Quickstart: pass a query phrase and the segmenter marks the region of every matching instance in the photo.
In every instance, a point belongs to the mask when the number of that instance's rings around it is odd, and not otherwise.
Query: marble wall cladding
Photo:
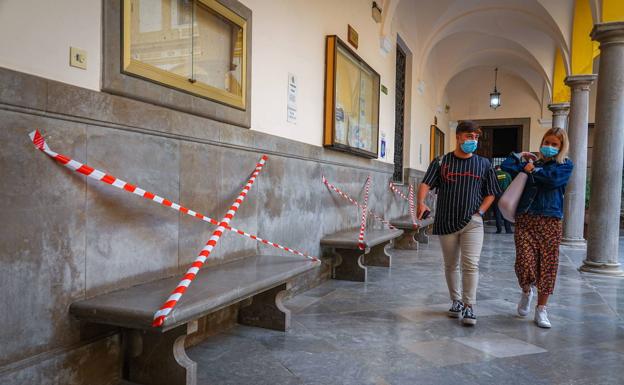
[[[85,283],[84,257],[85,243],[85,177],[76,176],[56,166],[55,162],[34,148],[27,134],[36,128],[44,128],[50,140],[62,147],[70,156],[86,157],[86,125],[48,119],[27,114],[2,111],[0,117],[0,216],[2,223],[0,230],[0,286],[2,293],[0,320],[0,366],[41,353],[51,348],[75,342],[78,334],[76,326],[70,319],[67,310],[70,303],[84,295]]]
[[[18,367],[11,370],[0,371],[0,383],[10,385],[53,385],[64,384],[107,385],[118,385],[121,377],[122,363],[120,359],[120,345],[119,334],[102,338],[87,344],[69,348],[55,354],[50,354],[39,357],[31,365]]]
[[[363,198],[365,177],[371,175],[370,207],[389,218],[407,213],[407,206],[392,197],[387,188],[393,166],[208,120],[200,117],[117,96],[91,91],[0,68],[0,218],[0,286],[6,294],[0,303],[6,311],[0,313],[0,384],[54,383],[73,384],[113,384],[119,376],[119,338],[100,331],[86,336],[68,314],[68,307],[73,301],[186,271],[216,227],[67,170],[33,147],[27,134],[37,128],[44,130],[51,148],[161,196],[220,220],[237,196],[264,152],[270,157],[231,225],[253,234],[319,256],[319,239],[326,234],[360,225],[360,210],[322,185],[321,174],[359,201]],[[207,266],[260,253],[296,256],[226,231]],[[329,277],[328,266],[313,274],[298,278],[292,292],[299,292]],[[371,218],[368,225],[379,227]]]
[[[87,236],[86,259],[87,297],[115,289],[138,284],[173,274],[177,271],[178,259],[178,227],[179,215],[175,211],[140,197],[91,179],[87,183],[86,226]],[[155,194],[175,202],[179,201],[179,141],[170,139],[94,126],[89,126],[87,130],[87,163],[91,166],[116,176]]]
[[[267,163],[265,174],[259,181],[258,201],[262,203],[258,215],[259,236],[283,245],[314,255],[318,255],[319,247],[319,240],[322,235],[321,200],[317,198],[323,194],[325,188],[320,179],[319,174],[320,167],[317,163],[277,156],[272,156]],[[262,254],[293,255],[269,246],[259,245]]]

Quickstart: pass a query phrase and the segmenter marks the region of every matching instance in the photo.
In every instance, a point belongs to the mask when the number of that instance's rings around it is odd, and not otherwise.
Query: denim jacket
[[[565,189],[573,169],[573,164],[571,160],[567,159],[564,163],[560,164],[553,160],[547,162],[539,161],[535,162],[535,168],[532,173],[528,173],[528,177],[526,185],[517,208],[517,214],[527,213],[531,215],[538,215],[550,217],[563,218],[563,204]],[[501,168],[509,173],[515,178],[523,170],[527,163],[521,159],[519,154],[512,154],[502,163]]]

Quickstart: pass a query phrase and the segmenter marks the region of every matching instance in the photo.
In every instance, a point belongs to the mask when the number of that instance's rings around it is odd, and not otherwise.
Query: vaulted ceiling
[[[420,81],[425,77],[425,71],[433,69],[433,79],[426,77],[437,89],[442,90],[456,77],[468,70],[477,67],[497,68],[514,75],[526,82],[538,102],[551,97],[552,93],[555,52],[560,50],[567,72],[569,72],[574,0],[385,0],[384,6],[388,13],[381,34],[389,32],[389,23],[396,23],[406,36],[401,36],[409,45],[413,55],[415,74]],[[590,0],[593,13],[598,13],[598,0]]]

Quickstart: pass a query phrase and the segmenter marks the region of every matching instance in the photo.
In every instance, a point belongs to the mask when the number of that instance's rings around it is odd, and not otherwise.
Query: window
[[[215,0],[124,0],[123,37],[123,71],[174,88],[243,110],[246,110],[247,20]]]
[[[394,166],[393,181],[400,183],[403,183],[403,154],[405,107],[406,61],[407,57],[400,44],[397,44],[396,49],[396,60],[395,105],[395,126],[394,149]]]

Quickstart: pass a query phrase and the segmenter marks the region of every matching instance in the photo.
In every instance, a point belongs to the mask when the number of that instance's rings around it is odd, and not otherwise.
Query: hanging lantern
[[[501,95],[499,91],[498,93],[497,86],[497,74],[498,68],[495,68],[495,79],[494,88],[493,92],[490,93],[490,108],[497,109],[501,104]]]

